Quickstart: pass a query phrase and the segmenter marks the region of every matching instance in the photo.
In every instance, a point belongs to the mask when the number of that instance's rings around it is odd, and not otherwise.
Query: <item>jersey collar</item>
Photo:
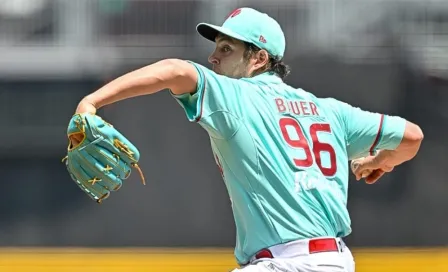
[[[253,82],[269,84],[278,84],[283,83],[282,79],[272,72],[265,72],[263,73],[258,75],[251,78],[246,78],[246,80]]]

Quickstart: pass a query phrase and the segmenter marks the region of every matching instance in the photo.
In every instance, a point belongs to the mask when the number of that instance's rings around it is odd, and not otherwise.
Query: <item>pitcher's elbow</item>
[[[408,121],[406,125],[406,128],[404,137],[407,143],[414,145],[420,145],[424,138],[424,135],[422,129],[417,125],[413,123]]]

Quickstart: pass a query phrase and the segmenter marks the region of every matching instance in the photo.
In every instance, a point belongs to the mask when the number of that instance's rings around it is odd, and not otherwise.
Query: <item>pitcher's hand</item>
[[[379,159],[378,154],[374,156],[369,156],[353,160],[352,159],[351,165],[351,169],[355,176],[357,181],[364,177],[367,184],[373,184],[387,172],[391,172],[394,168],[394,166],[389,165],[385,162]]]

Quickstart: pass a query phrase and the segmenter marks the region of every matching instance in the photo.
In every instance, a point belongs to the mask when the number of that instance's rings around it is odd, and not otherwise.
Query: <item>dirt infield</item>
[[[71,249],[65,248],[1,248],[0,253],[0,271],[17,272],[27,271],[42,272],[76,272],[80,271],[87,272],[119,272],[163,271],[168,272],[192,271],[199,272],[224,272],[231,271],[236,265],[231,249],[131,249],[93,249],[75,248]],[[357,265],[357,272],[390,271],[398,272],[402,271],[411,272],[448,271],[448,248],[440,249],[353,249]]]

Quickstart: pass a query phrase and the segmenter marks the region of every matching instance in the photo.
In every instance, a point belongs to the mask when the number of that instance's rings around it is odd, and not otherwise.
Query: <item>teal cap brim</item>
[[[222,27],[206,23],[201,23],[197,25],[196,29],[199,34],[205,38],[211,41],[215,42],[215,40],[218,34],[221,33],[228,36],[233,38],[239,40],[246,42],[250,42],[249,40],[229,29]]]

